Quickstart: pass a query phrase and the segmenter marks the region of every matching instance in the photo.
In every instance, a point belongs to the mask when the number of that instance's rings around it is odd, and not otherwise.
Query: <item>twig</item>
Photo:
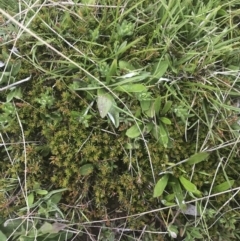
[[[11,84],[6,86],[2,88],[0,88],[0,91],[3,91],[13,87],[20,84],[25,82],[31,79],[31,75],[30,77],[28,77],[24,79]]]

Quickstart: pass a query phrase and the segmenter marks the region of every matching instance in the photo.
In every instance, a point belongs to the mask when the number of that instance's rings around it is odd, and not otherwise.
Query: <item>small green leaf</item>
[[[171,125],[171,120],[165,117],[160,117],[160,121],[164,123],[164,124]]]
[[[39,189],[40,189],[40,185],[39,182],[34,182],[33,187],[34,190]]]
[[[22,98],[22,93],[21,88],[16,88],[12,90],[11,91],[7,96],[7,102],[10,102],[13,98],[20,99]]]
[[[169,201],[173,201],[175,197],[174,193],[172,193],[165,196],[166,201],[171,202]]]
[[[135,72],[131,72],[125,75],[121,76],[117,78],[118,80],[118,82],[114,84],[111,85],[111,87],[116,86],[120,86],[126,84],[139,82],[144,80],[150,76],[150,73],[142,71],[141,72],[133,71]]]
[[[161,115],[165,115],[170,109],[172,105],[172,101],[166,101],[166,102],[162,110],[160,111]]]
[[[209,153],[205,152],[200,152],[198,153],[193,154],[195,155],[190,156],[190,157],[187,162],[187,163],[191,165],[196,164],[205,160],[209,155]]]
[[[191,231],[191,237],[194,238],[199,239],[203,239],[202,233],[201,235],[199,228],[198,230],[198,228],[194,228],[194,226]]]
[[[121,60],[119,62],[119,69],[124,70],[134,70],[135,68],[128,62]]]
[[[153,77],[158,79],[162,77],[164,75],[168,68],[168,61],[167,61],[160,59],[158,63],[156,65],[155,63]]]
[[[101,118],[104,118],[108,113],[111,108],[113,103],[113,99],[111,95],[109,93],[105,93],[103,90],[99,89],[98,91],[97,104],[98,108]]]
[[[48,193],[48,191],[46,190],[39,189],[35,190],[36,193],[40,195],[47,195]]]
[[[159,140],[159,134],[160,130],[159,132],[159,126],[158,125],[154,125],[151,131],[151,133],[158,142]]]
[[[119,126],[119,107],[118,109],[117,104],[113,98],[112,100],[112,105],[110,109],[107,114],[109,118],[116,128],[120,127]]]
[[[119,55],[123,53],[133,46],[137,44],[138,42],[142,40],[143,36],[142,36],[138,38],[128,44],[127,45],[127,41],[125,41],[121,44],[117,50],[116,55]]]
[[[30,206],[33,204],[34,200],[34,195],[35,194],[31,193],[27,196],[27,205]]]
[[[172,176],[171,178],[171,182],[170,183],[172,187],[173,191],[174,192],[176,201],[180,209],[183,211],[187,209],[187,205],[185,203],[182,189],[178,179]]]
[[[161,178],[159,180],[155,186],[154,191],[153,197],[157,197],[161,196],[168,182],[169,176],[167,173],[166,175],[165,175]]]
[[[168,134],[165,128],[162,124],[160,124],[159,129],[160,139],[164,147],[167,148],[169,140]]]
[[[172,206],[176,205],[176,203],[167,201],[166,199],[162,199],[161,202],[164,206]]]
[[[57,204],[58,204],[62,197],[62,193],[57,193],[53,195],[52,194],[51,201],[52,203]]]
[[[16,61],[12,67],[11,74],[12,76],[16,76],[19,72],[21,67],[21,61]]]
[[[147,92],[147,89],[145,85],[141,84],[128,84],[124,85],[118,86],[115,88],[115,90],[128,93],[132,93]]]
[[[135,138],[139,136],[140,136],[141,133],[137,125],[136,124],[132,126],[126,131],[126,135],[130,138]],[[140,125],[139,126],[140,128]]]
[[[122,42],[122,43],[118,48],[116,54],[118,55],[126,51],[127,49],[126,45],[127,47],[127,41],[126,41]]]
[[[119,113],[118,109],[113,106],[112,107],[109,111],[107,115],[108,115],[109,118],[117,129],[119,126]]]
[[[93,165],[91,164],[86,164],[80,167],[80,174],[84,176],[91,174],[93,171]]]
[[[178,230],[177,226],[173,225],[172,225],[168,227],[168,231],[170,236],[175,239],[175,237],[176,239],[178,234]]]
[[[199,195],[197,196],[201,196],[201,193],[193,183],[182,176],[181,175],[179,179],[184,188],[188,191],[193,193],[194,194]]]
[[[150,133],[154,126],[154,124],[152,123],[147,123],[144,127],[143,133],[146,134]]]
[[[152,103],[148,110],[145,111],[145,113],[148,117],[153,118],[155,116],[154,103]]]
[[[159,96],[155,99],[154,104],[154,108],[156,117],[157,115],[158,117],[159,113],[161,106],[161,97]]]
[[[234,182],[234,180],[229,180],[231,181],[227,181],[220,184],[214,187],[213,188],[213,193],[216,193],[225,191],[229,189],[233,186]]]
[[[111,65],[108,73],[107,74],[106,79],[106,83],[109,84],[111,80],[112,76],[116,74],[117,66],[117,59],[114,59]]]

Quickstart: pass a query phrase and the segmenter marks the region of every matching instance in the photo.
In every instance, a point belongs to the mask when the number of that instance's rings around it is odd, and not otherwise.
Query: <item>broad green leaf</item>
[[[234,180],[229,180],[231,181],[227,181],[220,184],[214,187],[213,188],[213,193],[216,193],[225,191],[229,189],[233,186],[234,182]]]
[[[164,123],[165,124],[170,125],[171,124],[171,120],[165,117],[160,117],[160,121]]]
[[[168,134],[165,128],[162,124],[161,124],[160,123],[159,130],[160,139],[164,147],[167,148],[169,140]]]
[[[190,157],[187,162],[187,163],[191,165],[196,164],[205,160],[209,155],[209,153],[205,152],[200,152],[198,153],[193,154],[195,155],[190,156]]]
[[[159,180],[155,186],[154,191],[153,197],[157,197],[161,196],[168,182],[169,176],[169,174],[167,174],[165,175],[159,179]]]
[[[154,104],[152,103],[148,110],[145,111],[145,113],[148,117],[153,118],[155,115]]]
[[[51,201],[52,203],[57,204],[58,204],[62,197],[62,193],[57,193],[53,195],[52,194]]]
[[[146,134],[150,133],[154,126],[154,124],[152,123],[148,123],[144,125],[144,128],[143,133]]]
[[[34,200],[34,195],[35,194],[31,193],[27,196],[27,205],[30,206],[33,204]]]
[[[170,183],[172,187],[173,191],[174,192],[176,201],[179,207],[182,211],[186,210],[187,206],[185,203],[182,189],[178,179],[174,177],[171,177],[171,181]]]
[[[152,102],[151,100],[144,100],[140,101],[141,108],[143,112],[149,110],[151,106]]]
[[[93,165],[91,164],[86,164],[80,167],[80,174],[84,176],[91,174],[93,171]]]
[[[19,231],[22,229],[20,228],[24,229],[26,225],[26,222],[22,222],[24,221],[22,219],[18,219],[14,220],[11,219],[7,220],[3,223],[3,225],[2,223],[0,227],[2,232],[8,237],[11,235],[12,235],[13,230],[18,232]],[[29,222],[29,228],[32,227],[32,223]]]
[[[196,196],[201,196],[201,193],[193,183],[182,176],[180,176],[179,179],[184,188],[188,191],[193,193],[194,194],[198,195]]]
[[[166,102],[162,110],[160,111],[161,115],[165,115],[170,109],[172,105],[172,101],[166,101]]]
[[[8,240],[4,233],[1,231],[0,232],[0,240],[3,241],[7,241]]]
[[[158,63],[156,64],[155,64],[154,68],[153,77],[158,79],[162,77],[164,75],[168,68],[168,61],[162,60],[160,59]]]
[[[135,138],[139,136],[140,136],[141,133],[137,125],[136,124],[132,126],[126,131],[126,135],[130,138]],[[139,126],[140,128],[140,125]]]
[[[40,195],[44,195],[48,194],[48,191],[46,190],[39,189],[35,190],[36,193]]]
[[[147,89],[145,85],[141,84],[125,84],[127,85],[122,85],[115,88],[115,90],[128,93],[132,93],[147,92]]]
[[[113,103],[113,99],[111,95],[108,93],[107,93],[101,89],[98,90],[97,104],[99,112],[101,117],[104,118],[108,113],[111,108]]]

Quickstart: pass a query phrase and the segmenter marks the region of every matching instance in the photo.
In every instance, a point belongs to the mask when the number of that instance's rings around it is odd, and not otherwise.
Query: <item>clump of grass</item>
[[[69,2],[52,1],[22,2],[17,5],[12,1],[0,0],[0,9],[2,26],[0,63],[1,73],[0,85],[1,97],[1,150],[2,154],[1,177],[2,194],[1,230],[2,240],[22,238],[32,240],[37,237],[42,240],[74,240],[78,236],[98,240],[162,240],[175,238],[217,240],[221,237],[225,240],[239,240],[238,228],[239,168],[237,164],[239,143],[239,77],[239,28],[237,19],[239,8],[237,1],[167,1],[116,1],[110,4],[107,0],[99,4],[93,0]]]

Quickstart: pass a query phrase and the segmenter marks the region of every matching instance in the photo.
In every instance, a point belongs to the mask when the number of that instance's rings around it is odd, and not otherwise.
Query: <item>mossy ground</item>
[[[214,216],[206,213],[205,223],[202,227],[201,235],[217,237],[222,235],[221,227],[225,227],[231,232],[238,228],[239,215],[233,210],[238,207],[239,193],[228,203],[234,193],[230,192],[211,198],[212,185],[216,186],[229,180],[234,180],[233,188],[239,187],[239,136],[233,127],[238,122],[237,108],[232,106],[239,93],[239,81],[233,76],[221,73],[239,65],[239,29],[236,23],[237,5],[220,1],[204,2],[174,1],[164,4],[158,1],[129,1],[110,3],[104,3],[113,7],[75,5],[75,6],[54,5],[42,6],[37,13],[29,10],[27,19],[33,18],[28,28],[53,47],[52,49],[28,33],[23,33],[15,43],[21,57],[8,53],[13,45],[12,41],[3,44],[0,57],[3,62],[9,61],[2,73],[10,73],[13,81],[31,76],[31,80],[19,86],[21,96],[13,95],[12,101],[7,101],[13,89],[1,92],[2,140],[8,143],[19,143],[24,138],[26,145],[14,144],[8,147],[1,145],[1,180],[7,177],[27,182],[29,191],[33,189],[36,182],[43,188],[53,190],[67,187],[60,204],[66,218],[75,223],[86,222],[86,216],[90,220],[104,220],[108,226],[121,225],[121,219],[115,222],[115,218],[145,213],[147,214],[129,218],[127,226],[132,229],[142,229],[146,224],[151,229],[166,232],[169,224],[174,217],[175,208],[163,210],[159,213],[150,211],[162,207],[161,198],[153,198],[154,183],[159,179],[159,173],[169,171],[176,178],[183,176],[188,177],[203,194],[202,205],[208,204],[208,211],[220,209],[226,215],[204,235],[205,226],[213,222]],[[100,118],[97,101],[99,88],[115,94],[114,101],[121,111],[117,128],[111,118]],[[164,146],[164,140],[156,140],[153,132],[146,132],[134,139],[129,138],[125,132],[139,120],[140,125],[166,126],[168,146]],[[122,81],[121,77],[134,71],[147,76],[136,80],[148,88],[141,98],[139,93],[118,91],[118,81]],[[3,197],[1,216],[7,217],[13,213],[18,214],[19,209],[25,205],[24,193],[20,194],[18,188],[6,191],[18,197],[12,202]],[[163,106],[171,102],[171,108],[162,116],[152,116],[143,107],[144,101],[152,101],[160,98]],[[179,163],[200,151],[207,151],[211,154],[208,159],[193,166],[185,162]],[[186,222],[193,223],[192,219],[180,214],[173,223],[182,230]],[[160,60],[168,65],[163,75],[157,78],[156,67]],[[171,124],[162,125],[161,117],[171,120]],[[167,186],[164,195],[171,194],[171,187]],[[232,12],[230,18],[225,15],[230,7]],[[192,195],[187,194],[185,200],[194,200]],[[16,73],[12,72],[20,62],[21,66]],[[3,189],[10,185],[2,182]],[[59,56],[54,50],[61,52],[63,56]],[[70,58],[73,62],[69,62],[64,56]],[[229,225],[231,217],[234,224]],[[166,80],[160,81],[163,76]],[[2,82],[1,87],[7,84]]]

